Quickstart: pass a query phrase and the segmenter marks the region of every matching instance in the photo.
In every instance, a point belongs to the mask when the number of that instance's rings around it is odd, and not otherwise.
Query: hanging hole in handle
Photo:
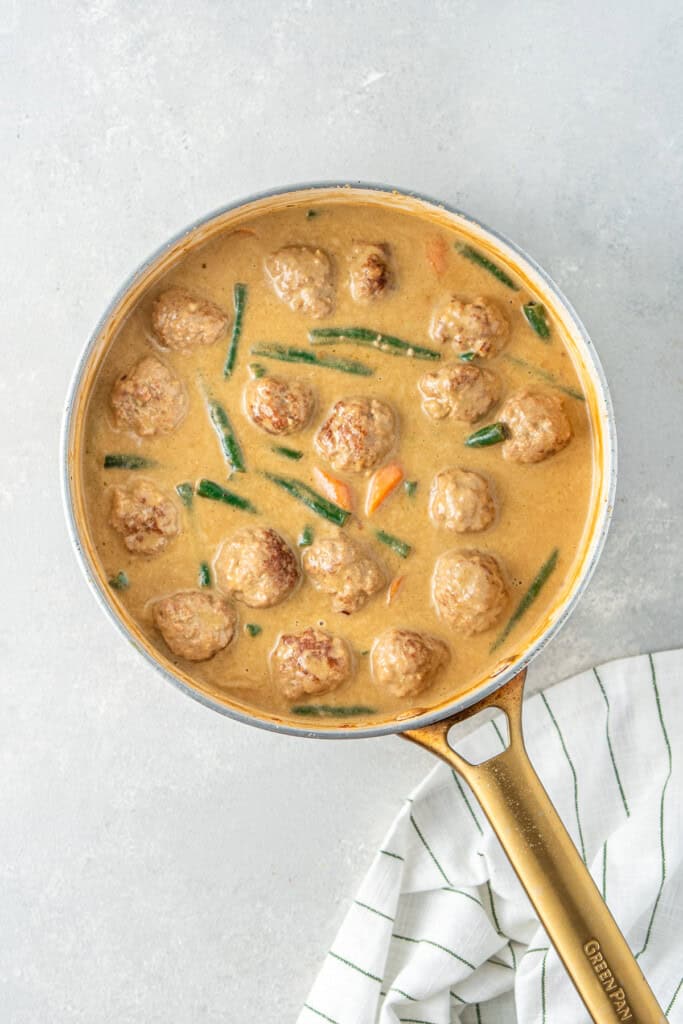
[[[449,730],[447,740],[449,746],[467,763],[474,766],[482,764],[496,757],[508,749],[510,742],[509,720],[506,712],[493,706],[482,710],[464,722],[456,724]]]

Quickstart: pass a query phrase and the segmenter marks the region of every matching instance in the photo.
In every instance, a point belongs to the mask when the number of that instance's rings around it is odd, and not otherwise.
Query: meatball
[[[310,387],[303,381],[285,379],[273,376],[250,380],[245,389],[245,403],[247,412],[250,418],[256,425],[269,434],[284,435],[295,433],[305,427],[311,416],[314,405],[314,396]]]
[[[351,653],[345,641],[320,629],[310,627],[298,633],[281,634],[271,656],[271,669],[274,680],[288,699],[295,699],[310,695],[326,693],[337,688],[350,677],[352,668]]]
[[[315,444],[317,450],[336,470],[358,472],[373,469],[395,445],[397,434],[396,420],[392,409],[380,400],[363,398],[349,398],[338,401],[316,435]]]
[[[528,463],[538,462],[564,448],[570,441],[572,434],[570,422],[565,412],[562,400],[559,396],[525,390],[507,398],[497,417],[507,427],[508,437],[502,446],[503,457],[509,461]]]
[[[152,325],[157,338],[164,347],[183,352],[187,352],[198,347],[215,343],[223,335],[229,320],[228,315],[213,302],[200,298],[181,288],[171,288],[160,295],[155,302],[152,311]]]
[[[508,590],[498,562],[493,556],[476,550],[450,550],[437,558],[432,581],[433,598],[438,615],[456,629],[467,635],[472,635],[490,628],[499,618],[508,600]]]
[[[194,590],[177,592],[154,603],[153,614],[155,624],[161,633],[166,644],[175,655],[190,661],[207,660],[230,644],[235,634],[237,619],[235,611],[228,601],[212,593]]]
[[[175,504],[153,484],[145,480],[138,480],[129,488],[116,487],[113,491],[110,514],[110,524],[122,537],[125,545],[131,552],[148,555],[156,554],[162,551],[179,532],[179,515]]]
[[[142,437],[169,433],[182,421],[187,409],[187,395],[183,384],[168,367],[153,356],[147,356],[138,362],[135,367],[119,377],[112,388],[111,404],[117,428],[130,430]]]
[[[431,336],[435,341],[451,344],[456,353],[471,351],[482,357],[495,356],[504,347],[509,331],[508,323],[496,304],[483,298],[479,298],[472,302],[465,302],[453,296],[435,313],[431,327]]]
[[[328,315],[333,311],[334,299],[332,266],[329,256],[322,249],[303,246],[287,246],[266,257],[265,267],[278,297],[294,311],[303,313],[317,319]]]
[[[412,630],[392,628],[383,632],[375,642],[371,654],[371,666],[376,684],[398,697],[415,696],[430,686],[440,669],[448,662],[450,655],[446,644],[435,637]]]
[[[318,590],[331,595],[331,606],[333,611],[349,614],[359,610],[371,596],[385,585],[385,576],[377,562],[358,544],[344,535],[320,539],[304,551],[303,566],[314,587]]]
[[[450,468],[437,473],[432,482],[429,498],[429,513],[434,523],[457,533],[481,531],[490,526],[495,517],[495,506],[489,485],[486,479],[475,472],[456,468]]]
[[[295,554],[283,538],[274,529],[258,527],[248,527],[240,530],[221,547],[215,563],[216,580],[219,586],[250,607],[268,607],[281,603],[291,593],[298,581],[300,574]]]
[[[391,288],[393,281],[389,260],[389,248],[387,244],[357,243],[352,248],[349,260],[349,285],[352,298],[357,302],[366,303],[380,298]]]
[[[472,423],[486,414],[497,402],[500,396],[500,382],[498,377],[490,370],[466,363],[457,362],[444,365],[437,370],[425,373],[417,384],[422,397],[422,410],[433,419],[440,419],[450,416],[459,421]]]

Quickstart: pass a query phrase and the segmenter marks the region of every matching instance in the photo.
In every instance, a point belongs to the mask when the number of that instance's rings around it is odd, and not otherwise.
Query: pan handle
[[[666,1019],[627,944],[535,772],[526,752],[522,732],[522,702],[525,670],[493,694],[459,714],[418,729],[406,731],[402,735],[440,757],[466,780],[482,807],[592,1019],[599,1024],[629,1021],[633,1024],[666,1024]],[[451,726],[486,708],[498,708],[507,714],[510,743],[505,751],[478,765],[470,764],[450,747],[446,739]]]

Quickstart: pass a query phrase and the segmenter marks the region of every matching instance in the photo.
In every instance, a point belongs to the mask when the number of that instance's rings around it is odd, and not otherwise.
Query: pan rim
[[[359,739],[396,734],[426,726],[463,711],[500,689],[531,662],[562,629],[588,585],[602,553],[613,512],[617,471],[617,444],[613,405],[602,365],[592,340],[572,305],[554,281],[527,252],[506,236],[456,207],[418,191],[374,182],[325,180],[277,187],[234,200],[196,219],[187,227],[176,233],[139,264],[118,289],[92,330],[78,358],[69,384],[60,435],[61,491],[68,531],[84,576],[97,601],[120,634],[168,681],[183,693],[206,707],[238,722],[281,734],[321,739]],[[587,543],[584,562],[559,612],[538,637],[526,648],[521,656],[483,683],[464,694],[414,717],[369,725],[302,727],[224,704],[178,677],[136,639],[114,607],[93,569],[83,545],[75,512],[70,466],[70,450],[75,409],[83,376],[100,335],[117,308],[131,289],[164,254],[201,228],[219,217],[250,204],[284,195],[344,188],[346,194],[366,192],[404,197],[458,218],[499,243],[538,276],[549,293],[563,306],[582,345],[602,409],[604,476],[607,485],[596,498],[597,512],[592,534]]]

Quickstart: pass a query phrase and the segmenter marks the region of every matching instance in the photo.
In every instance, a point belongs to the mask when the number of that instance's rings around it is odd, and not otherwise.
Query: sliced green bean
[[[508,436],[508,432],[505,424],[499,422],[487,425],[470,434],[465,440],[465,445],[474,448],[491,446],[499,443],[505,440]]]
[[[503,358],[514,365],[519,366],[563,393],[573,398],[581,401],[585,401],[585,397],[582,392],[577,389],[563,383],[549,371],[529,363],[523,359],[504,352]]]
[[[532,330],[544,341],[548,341],[550,337],[550,329],[545,308],[541,303],[531,302],[522,306],[523,313]]]
[[[262,627],[255,623],[247,623],[245,628],[250,637],[254,637],[258,636],[262,631]]]
[[[244,312],[246,304],[248,290],[247,285],[240,283],[236,283],[233,290],[234,318],[232,331],[223,371],[224,378],[231,376],[235,365],[239,341],[241,336]]]
[[[290,477],[283,477],[266,472],[265,477],[278,486],[318,515],[342,527],[349,517],[350,512],[333,503],[301,481]]]
[[[490,648],[491,653],[500,647],[536,598],[556,567],[560,549],[555,548],[542,566],[505,626]]]
[[[381,530],[376,530],[375,535],[377,539],[389,547],[402,558],[406,559],[412,550],[412,546],[396,537]]]
[[[360,705],[345,706],[327,705],[296,705],[291,708],[291,712],[297,715],[311,717],[325,717],[344,718],[348,717],[375,714],[375,709]]]
[[[299,547],[305,547],[310,546],[313,542],[314,534],[312,528],[308,525],[303,528],[297,542]]]
[[[414,480],[406,480],[404,483],[404,488],[406,493],[409,497],[413,497],[415,495],[418,485],[418,481]]]
[[[177,484],[175,489],[185,507],[191,508],[193,503],[194,489],[192,484],[188,482],[184,482]]]
[[[212,586],[211,571],[207,562],[201,562],[198,575],[198,580],[199,586],[204,588]]]
[[[124,571],[119,571],[114,577],[110,578],[108,582],[111,588],[118,591],[127,589],[130,585],[129,579],[127,575]]]
[[[257,379],[264,377],[267,373],[266,368],[262,364],[256,363],[249,363],[249,370],[253,377]]]
[[[211,423],[217,436],[231,472],[245,472],[246,468],[242,451],[224,407],[216,400],[207,396],[207,406]]]
[[[216,501],[222,502],[233,507],[254,513],[258,511],[251,501],[238,494],[223,487],[219,484],[213,481],[204,478],[199,481],[196,490],[196,494],[200,497]]]
[[[156,461],[142,456],[132,454],[120,453],[114,453],[104,455],[103,465],[105,469],[111,469],[116,468],[120,469],[135,470],[146,468],[151,468],[157,465]]]
[[[284,446],[272,446],[272,450],[276,453],[290,460],[298,461],[302,458],[304,453],[302,451]]]
[[[458,355],[458,360],[465,362],[472,362],[476,357],[477,353],[473,351],[467,351]]]
[[[485,269],[504,285],[513,290],[518,291],[519,287],[507,273],[500,267],[486,256],[468,244],[464,244],[456,243],[455,248],[467,259]]]
[[[334,358],[324,358],[309,350],[296,348],[274,343],[253,347],[250,354],[285,362],[300,363],[338,371],[360,376],[371,376],[374,372],[371,368],[357,361]]]
[[[361,327],[317,328],[309,331],[309,339],[313,345],[334,344],[340,342],[348,342],[375,349],[393,355],[400,355],[418,359],[435,360],[441,360],[441,353],[433,349],[411,343],[397,337]]]

